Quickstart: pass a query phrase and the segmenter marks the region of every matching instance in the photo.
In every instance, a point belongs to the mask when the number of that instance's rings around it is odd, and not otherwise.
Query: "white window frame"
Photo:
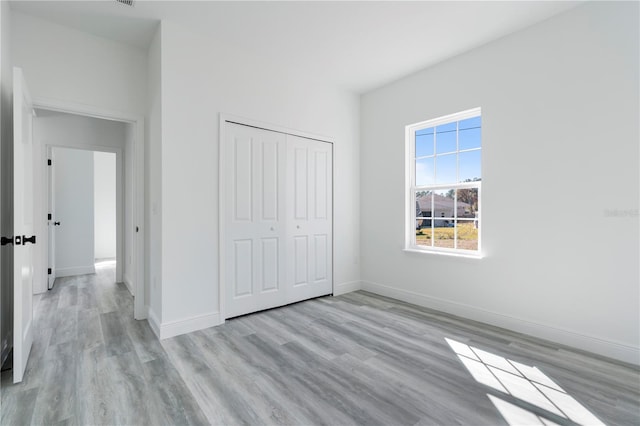
[[[432,253],[473,258],[482,258],[482,229],[481,222],[482,208],[481,181],[445,184],[415,185],[415,168],[416,164],[415,147],[415,133],[420,130],[470,118],[482,115],[480,107],[405,126],[405,169],[406,173],[405,190],[406,199],[405,204],[406,213],[405,222],[405,251],[424,253]],[[476,187],[478,191],[478,212],[477,216],[478,238],[478,251],[455,248],[448,248],[420,245],[416,244],[416,223],[419,219],[416,215],[416,191],[427,190],[435,191],[439,189],[467,189]],[[457,197],[454,197],[454,215],[457,216]],[[454,245],[457,244],[457,228],[454,228]],[[467,150],[459,150],[459,146],[456,146],[456,155]],[[432,216],[431,225],[433,230],[436,217]],[[482,138],[479,152],[482,152]],[[433,215],[436,212],[432,209]],[[481,175],[483,170],[481,166]]]

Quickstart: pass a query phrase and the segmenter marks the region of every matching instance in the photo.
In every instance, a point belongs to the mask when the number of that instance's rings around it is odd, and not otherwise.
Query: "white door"
[[[332,144],[295,136],[287,135],[287,300],[287,304],[332,293]]]
[[[52,289],[56,278],[55,255],[55,233],[56,227],[61,222],[57,221],[55,209],[55,180],[54,182],[55,176],[53,169],[55,163],[54,158],[54,151],[52,147],[48,147],[47,152],[47,156],[49,163],[47,168],[48,180],[48,215],[48,243],[48,290]]]
[[[284,220],[285,212],[285,178],[283,169],[286,158],[286,142],[284,134],[233,124],[228,122],[225,126],[225,138],[227,155],[225,202],[226,208],[225,269],[226,284],[225,299],[225,314],[227,318],[285,304],[284,286],[285,236]]]
[[[228,318],[332,293],[332,144],[242,125],[225,123],[225,155],[224,161],[225,191],[225,227],[223,241],[224,258],[225,318]]]
[[[21,69],[15,67],[13,72],[14,84],[14,96],[13,100],[14,128],[13,196],[14,216],[14,313],[13,356],[13,378],[14,384],[22,380],[33,341],[32,318],[33,277],[34,253],[33,246],[36,242],[34,231],[33,159],[32,134],[33,110],[31,100]]]

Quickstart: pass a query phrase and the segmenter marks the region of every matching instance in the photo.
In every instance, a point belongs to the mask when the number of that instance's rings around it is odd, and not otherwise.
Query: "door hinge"
[[[50,212],[47,216],[47,220],[52,220],[52,215]]]
[[[48,275],[51,275],[52,273],[52,268],[48,268]]]
[[[52,165],[52,161],[51,159],[47,159],[47,165],[50,166]]]

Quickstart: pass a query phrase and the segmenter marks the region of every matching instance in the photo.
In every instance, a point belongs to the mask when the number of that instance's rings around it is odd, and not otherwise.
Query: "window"
[[[481,244],[480,206],[481,202],[481,109],[474,109],[406,126],[406,163],[407,173],[406,198],[407,202],[406,249],[413,250],[479,256]]]

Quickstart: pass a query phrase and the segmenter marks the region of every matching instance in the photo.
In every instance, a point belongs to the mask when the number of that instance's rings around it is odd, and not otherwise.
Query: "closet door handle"
[[[36,244],[36,237],[37,236],[33,235],[30,237],[23,236],[22,235],[23,245],[26,245],[27,243]]]

